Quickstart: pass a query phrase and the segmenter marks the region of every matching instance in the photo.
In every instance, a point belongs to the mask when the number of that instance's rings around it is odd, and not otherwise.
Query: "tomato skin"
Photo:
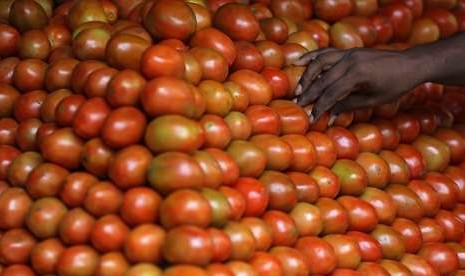
[[[322,233],[326,235],[329,234],[342,234],[346,232],[349,226],[349,215],[347,211],[338,201],[328,198],[320,198],[315,204],[320,210],[323,220],[323,225],[324,225]]]
[[[42,142],[40,146],[41,152],[45,159],[69,169],[74,169],[80,166],[80,156],[82,151],[83,141],[77,136],[76,136],[71,128],[62,128],[45,137]]]
[[[280,135],[281,131],[281,121],[278,114],[271,108],[267,106],[258,105],[249,106],[244,113],[252,124],[252,135],[265,134]]]
[[[167,76],[171,76],[181,78],[184,73],[184,61],[182,55],[178,51],[171,47],[166,45],[157,45],[147,48],[142,55],[140,68],[142,73],[145,77],[149,79],[153,79],[157,77]]]
[[[98,136],[105,122],[105,121],[111,110],[110,106],[106,102],[103,98],[91,98],[82,104],[75,115],[73,122],[73,129],[80,137],[88,139],[89,138],[93,138]]]
[[[464,236],[464,229],[462,221],[455,215],[451,211],[441,210],[435,215],[435,220],[439,226],[443,228],[444,232],[444,241],[451,241],[458,242],[462,240]]]
[[[403,158],[396,153],[392,151],[385,150],[380,152],[379,156],[388,163],[391,175],[390,177],[392,183],[407,184],[410,179],[410,173],[409,168],[407,164]]]
[[[349,225],[348,230],[353,231],[370,232],[378,223],[378,218],[375,209],[368,203],[358,198],[350,196],[340,196],[337,200],[347,211],[348,216],[349,220]]]
[[[337,234],[331,234],[333,235],[328,235],[322,238],[333,247],[336,257],[337,262],[336,267],[341,268],[355,269],[359,264],[361,260],[361,255],[359,247],[357,241],[353,237],[345,235]]]
[[[404,265],[410,270],[413,275],[422,275],[420,276],[432,275],[436,276],[440,275],[438,271],[424,258],[417,255],[409,254],[405,254],[400,261],[403,265]]]
[[[226,35],[222,32],[214,28],[208,27],[203,29],[196,32],[195,33],[190,41],[191,47],[205,47],[214,49],[222,55],[226,60],[228,65],[232,65],[236,57],[235,47],[233,41]]]
[[[403,158],[406,162],[408,167],[409,167],[410,177],[414,179],[423,178],[426,173],[426,164],[421,153],[417,149],[410,145],[404,144],[399,144],[395,152]]]
[[[269,253],[265,252],[255,252],[251,259],[249,261],[251,265],[259,274],[260,275],[270,275],[270,274],[278,276],[284,276],[284,271],[283,266],[277,257],[276,257]]]
[[[355,231],[348,231],[347,235],[354,238],[358,244],[360,248],[361,257],[361,261],[368,262],[378,262],[382,259],[383,255],[381,246],[378,241],[368,234],[363,232]]]
[[[274,171],[266,171],[260,176],[259,180],[264,184],[267,189],[269,196],[268,209],[279,210],[286,212],[288,212],[293,208],[297,202],[297,191],[295,186],[291,179],[285,174],[280,172]]]
[[[374,125],[366,123],[359,123],[350,127],[351,132],[357,137],[360,147],[360,152],[367,152],[365,151],[376,153],[380,151],[382,146],[382,135],[379,129]]]
[[[194,158],[187,154],[179,152],[166,152],[157,156],[150,162],[148,170],[148,181],[155,189],[163,194],[166,194],[178,189],[185,188],[197,188],[202,186],[204,182],[204,175],[199,165]]]
[[[233,140],[229,145],[226,150],[231,156],[235,161],[239,167],[240,172],[240,176],[245,177],[257,177],[262,174],[265,168],[267,159],[265,153],[257,146],[250,142],[237,140]]]
[[[274,256],[280,261],[283,266],[283,270],[285,275],[308,275],[309,268],[306,263],[303,255],[297,250],[293,248],[285,246],[277,246],[270,249],[270,253]]]
[[[251,105],[260,105],[258,104],[266,105],[271,101],[273,97],[273,93],[272,88],[265,80],[261,75],[253,71],[246,69],[236,71],[229,76],[229,80],[233,81],[244,87],[248,95],[249,99]]]
[[[319,188],[320,197],[335,198],[339,194],[340,188],[339,178],[329,169],[325,167],[321,166],[317,166],[311,170],[309,174],[316,182]]]
[[[465,150],[465,138],[463,137],[457,132],[451,129],[441,128],[438,128],[434,134],[434,137],[438,139],[447,144],[450,150],[451,155],[450,156],[450,161],[454,163],[460,162],[464,160]]]
[[[250,259],[254,253],[256,245],[255,246],[255,241],[254,237],[252,233],[247,226],[241,223],[235,222],[229,222],[224,228],[223,230],[229,238],[231,242],[231,251],[230,260],[243,260],[245,261]]]
[[[83,273],[91,275],[96,271],[98,266],[99,256],[97,252],[91,247],[86,245],[78,245],[76,246],[68,247],[61,255],[58,262],[57,266],[57,270],[58,274],[66,275],[79,273]]]
[[[247,6],[240,4],[233,3],[229,3],[220,7],[215,14],[213,21],[213,25],[222,31],[234,40],[250,41],[254,41],[258,35],[260,29],[258,21],[252,13]]]
[[[450,210],[454,208],[458,201],[459,191],[453,180],[446,176],[442,174],[433,172],[427,174],[425,180],[437,193],[440,203],[442,209]]]
[[[205,134],[199,123],[190,119],[177,115],[165,115],[156,118],[149,123],[145,131],[145,141],[147,146],[155,153],[160,153],[172,151],[191,152],[200,148],[204,144],[205,138]],[[185,136],[184,132],[188,132],[192,135]],[[172,138],[166,141],[166,134],[167,135]]]
[[[266,134],[256,135],[250,138],[250,142],[251,142],[261,149],[265,154],[267,158],[266,168],[272,170],[283,171],[287,169],[291,164],[293,156],[292,149],[290,145],[286,142],[281,139],[277,136]]]
[[[325,134],[332,139],[335,146],[338,158],[342,158],[355,159],[359,153],[360,149],[359,143],[357,139],[349,130],[339,127],[333,127],[326,130]]]
[[[0,256],[3,263],[8,264],[25,264],[29,259],[32,250],[37,242],[33,235],[25,229],[11,229],[3,233],[0,239]]]
[[[458,192],[458,201],[464,204],[465,200],[465,195],[464,191],[465,187],[465,171],[460,167],[454,166],[450,166],[446,169],[445,174],[446,176],[453,180],[456,185]]]
[[[245,177],[240,177],[236,182],[233,187],[236,190],[241,193],[245,200],[245,205],[246,207],[243,216],[250,216],[257,217],[262,215],[265,211],[269,201],[269,195],[264,184],[258,180],[253,178]]]
[[[340,194],[345,195],[360,195],[364,191],[366,187],[368,182],[368,178],[364,169],[354,161],[349,159],[338,159],[334,164],[330,170],[339,178],[340,190]]]
[[[157,263],[161,260],[162,254],[162,246],[166,236],[165,230],[158,226],[153,224],[143,224],[131,230],[124,242],[124,251],[128,261],[133,262],[144,262]]]

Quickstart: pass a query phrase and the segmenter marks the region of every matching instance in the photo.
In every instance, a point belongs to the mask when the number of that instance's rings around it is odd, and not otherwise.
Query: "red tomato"
[[[407,6],[400,2],[394,2],[385,7],[382,13],[388,17],[389,17],[391,23],[393,27],[393,38],[399,41],[407,39],[410,34],[412,28],[413,20],[413,15],[411,10]]]
[[[390,179],[390,169],[388,163],[382,159],[379,155],[373,153],[367,152],[361,152],[355,161],[361,166],[366,173],[367,177],[367,185],[378,188],[383,188],[389,183]]]
[[[457,20],[453,14],[449,11],[445,9],[441,8],[430,8],[425,11],[424,14],[425,17],[430,18],[438,25],[440,33],[440,36],[442,39],[448,37],[452,35],[458,31],[458,25]]]
[[[157,263],[161,260],[162,254],[162,247],[164,243],[166,235],[165,230],[158,226],[153,224],[143,224],[133,229],[128,233],[126,238],[124,242],[124,251],[125,255],[130,262],[144,262]]]
[[[444,232],[444,237],[445,241],[451,241],[458,242],[462,240],[464,236],[464,225],[460,219],[455,215],[451,211],[441,210],[436,214],[435,219],[438,225],[443,228]]]
[[[422,235],[423,241],[424,243],[433,242],[443,242],[445,237],[445,231],[442,226],[439,225],[434,219],[428,218],[422,218],[418,224],[420,228]]]
[[[280,119],[281,123],[281,132],[283,135],[290,134],[297,134],[304,135],[307,131],[309,127],[309,122],[308,117],[304,110],[296,104],[290,101],[280,100],[273,100],[269,105],[278,115]]]
[[[347,235],[335,234],[330,234],[332,235],[327,235],[322,238],[327,242],[333,247],[335,254],[337,260],[336,265],[337,268],[341,268],[356,269],[361,261],[361,254],[360,249],[357,242],[355,238]]]
[[[404,144],[399,144],[395,152],[399,155],[405,160],[408,167],[409,167],[410,177],[414,179],[423,178],[426,172],[426,165],[422,155],[417,149],[410,145]]]
[[[366,187],[368,182],[368,178],[366,173],[364,169],[359,164],[352,160],[348,159],[338,159],[334,164],[330,170],[339,178],[340,190],[340,194],[345,195],[360,195],[364,191]]]
[[[325,167],[321,166],[317,166],[311,170],[309,174],[316,182],[319,188],[320,197],[334,198],[338,195],[341,188],[338,177],[329,169]]]
[[[260,28],[257,20],[255,17],[246,5],[234,3],[229,3],[220,7],[215,14],[213,20],[213,25],[222,31],[234,40],[254,41],[258,35]]]
[[[459,269],[459,261],[456,252],[451,248],[444,244],[440,243],[429,243],[424,245],[419,251],[418,255],[426,260],[442,275],[453,273]]]
[[[290,177],[283,173],[275,171],[265,171],[260,177],[259,179],[265,186],[268,192],[269,197],[268,208],[274,210],[280,210],[285,212],[289,212],[293,208],[297,202],[297,191],[295,186]]]
[[[234,222],[229,222],[224,228],[223,230],[229,238],[231,242],[231,251],[230,260],[249,260],[253,255],[255,251],[255,239],[253,234],[245,224]]]
[[[423,241],[422,233],[418,225],[414,222],[410,220],[402,218],[396,218],[392,224],[391,227],[395,230],[400,233],[404,240],[406,253],[410,253],[415,254],[421,248]]]
[[[337,200],[347,211],[349,219],[349,225],[348,230],[352,231],[371,232],[378,223],[378,218],[375,210],[373,206],[366,202],[358,198],[350,196],[340,196]]]
[[[268,275],[272,274],[278,276],[284,276],[284,270],[283,266],[278,258],[269,253],[265,252],[255,252],[251,259],[249,261],[252,267],[261,275]]]
[[[233,42],[227,35],[220,31],[214,28],[207,27],[203,29],[196,32],[193,36],[190,42],[191,47],[203,47],[212,48],[222,55],[226,60],[228,65],[232,65],[236,57],[235,47]]]
[[[389,165],[391,177],[390,178],[392,183],[407,184],[410,179],[410,171],[408,166],[404,159],[395,152],[391,151],[384,150],[379,153],[379,156]]]
[[[376,153],[380,151],[382,147],[383,143],[383,136],[380,130],[374,125],[366,123],[359,123],[352,126],[350,130],[357,138],[359,143],[361,153],[366,151]]]
[[[416,275],[423,276],[429,275],[436,276],[440,275],[439,273],[427,260],[420,256],[411,254],[406,254],[401,258],[401,263],[409,269],[412,275]]]
[[[434,172],[431,172],[426,175],[425,180],[436,192],[438,196],[442,209],[450,210],[454,208],[458,201],[459,191],[453,180],[446,176],[442,174]]]
[[[347,235],[354,238],[358,244],[360,249],[361,256],[361,260],[365,262],[378,262],[382,259],[383,255],[381,246],[378,241],[368,234],[363,232],[355,231],[348,231]]]
[[[270,17],[272,18],[267,18],[260,20],[260,27],[262,32],[263,32],[266,39],[272,41],[276,43],[282,43],[287,39],[288,35],[288,28],[286,24],[282,19],[275,17]]]
[[[332,199],[326,198],[320,198],[316,203],[316,205],[320,210],[323,220],[323,225],[324,225],[322,233],[326,235],[329,234],[341,234],[345,233],[349,226],[349,215],[345,208],[337,201]]]
[[[241,178],[234,184],[234,189],[241,193],[245,200],[245,207],[244,216],[261,216],[265,211],[269,201],[269,195],[267,190],[264,184],[258,180],[251,178],[245,177],[247,178]]]
[[[416,222],[422,218],[424,214],[424,208],[422,202],[416,193],[415,193],[409,188],[403,185],[397,184],[390,184],[385,189],[392,198],[397,207],[397,217],[401,217],[405,218],[410,219]]]
[[[320,190],[319,186],[315,180],[309,175],[305,173],[298,172],[294,172],[290,171],[292,172],[287,172],[287,174],[291,179],[296,187],[297,193],[297,197],[299,202],[313,203],[319,198],[320,194]]]
[[[425,212],[425,216],[433,217],[439,210],[441,203],[439,196],[435,189],[427,182],[422,180],[413,180],[409,182],[408,187],[415,193],[416,193],[420,200],[423,204],[423,207]]]
[[[338,158],[343,158],[354,159],[358,156],[360,148],[359,143],[356,137],[349,130],[339,127],[333,127],[328,129],[325,133],[328,137],[332,139],[335,146]]]
[[[313,131],[307,133],[307,137],[311,142],[314,146],[317,156],[317,164],[323,166],[327,167],[331,167],[335,162],[337,157],[336,153],[336,149],[332,139],[331,139],[326,135],[319,132]]]
[[[331,23],[339,20],[351,14],[353,9],[353,1],[341,1],[335,2],[324,0],[319,0],[315,2],[315,11],[316,17],[327,22]]]
[[[293,158],[293,154],[291,146],[286,142],[282,139],[277,136],[273,135],[265,134],[260,135],[256,135],[250,138],[250,142],[251,142],[257,146],[265,153],[267,161],[265,168],[279,171],[283,171],[287,169],[291,164]]]
[[[300,251],[305,258],[308,267],[311,274],[326,274],[332,271],[336,266],[337,261],[335,253],[332,247],[329,243],[322,239],[312,236],[300,238],[296,243],[295,248]]]
[[[281,139],[288,143],[291,147],[293,152],[293,158],[291,162],[290,169],[296,171],[307,172],[311,170],[316,164],[316,152],[314,147],[310,141],[305,137],[307,136],[293,134],[289,134],[281,137]]]
[[[390,195],[386,192],[382,190],[375,188],[371,187],[367,187],[364,193],[359,197],[363,200],[369,203],[374,207],[378,217],[379,223],[383,223],[388,225],[392,223],[396,216],[397,207],[394,201]]]
[[[304,257],[299,251],[293,248],[284,246],[276,246],[270,250],[270,254],[274,256],[279,260],[283,267],[284,275],[299,275],[297,274],[308,275],[309,270]]]

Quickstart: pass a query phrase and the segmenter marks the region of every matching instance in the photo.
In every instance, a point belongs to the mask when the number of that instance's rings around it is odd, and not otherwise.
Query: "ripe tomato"
[[[300,274],[305,275],[309,275],[309,269],[304,258],[303,254],[299,251],[293,248],[285,246],[276,246],[271,249],[269,253],[277,258],[283,267],[284,275],[298,275]]]
[[[303,109],[296,104],[290,101],[282,100],[273,100],[269,105],[278,115],[280,119],[281,125],[281,132],[283,135],[290,134],[297,134],[304,135],[307,131],[309,127],[309,122],[307,114],[303,110]]]
[[[257,217],[262,215],[265,211],[267,207],[269,200],[269,195],[267,190],[264,184],[258,180],[253,178],[243,177],[238,179],[233,188],[238,191],[242,195],[245,200],[245,207],[244,216],[248,216]]]
[[[265,38],[270,41],[277,43],[282,43],[287,39],[288,35],[288,28],[286,24],[283,20],[278,17],[269,17],[271,18],[267,18],[263,19],[259,22],[261,30],[264,34]]]
[[[124,249],[125,255],[130,262],[142,262],[157,263],[161,260],[162,254],[162,247],[165,240],[166,235],[165,230],[158,226],[153,224],[144,224],[135,228],[127,234],[127,237],[124,242]]]
[[[233,41],[225,34],[217,29],[208,27],[203,29],[196,32],[193,36],[190,42],[191,47],[205,47],[214,49],[223,56],[226,60],[228,65],[232,65],[236,57],[235,47]]]
[[[286,142],[281,139],[277,136],[266,134],[258,135],[251,137],[250,141],[261,149],[265,153],[267,161],[266,168],[274,170],[282,171],[288,168],[292,162],[293,154],[291,146]]]
[[[465,138],[463,137],[457,132],[451,129],[440,128],[436,130],[433,136],[438,139],[442,141],[443,143],[447,144],[450,150],[450,161],[455,163],[463,161],[465,158]]]
[[[26,263],[29,259],[31,252],[35,246],[37,242],[33,235],[24,229],[19,228],[17,229],[11,229],[2,234],[0,241],[0,256],[3,263],[8,264],[22,264]]]
[[[345,195],[360,195],[364,191],[366,187],[368,182],[368,178],[366,173],[364,169],[354,161],[349,159],[338,159],[334,164],[330,170],[339,178],[340,190],[340,194]]]
[[[232,39],[235,40],[250,41],[254,41],[257,37],[259,33],[260,29],[259,23],[253,14],[246,5],[241,4],[237,3],[228,3],[220,7],[215,14],[213,20],[213,25],[222,31]]]
[[[413,180],[409,182],[408,187],[415,193],[416,193],[420,200],[423,204],[424,211],[425,216],[433,217],[439,210],[441,203],[439,196],[435,189],[427,182],[422,180]]]
[[[255,240],[254,236],[247,226],[244,224],[236,222],[229,222],[224,228],[223,230],[229,238],[231,242],[231,251],[230,260],[249,260],[253,255],[255,251]]]
[[[233,64],[234,70],[246,69],[251,70],[256,72],[260,72],[264,65],[264,59],[259,51],[255,45],[250,42],[244,41],[236,41],[235,44],[237,56]]]
[[[340,196],[337,200],[347,211],[349,219],[349,225],[348,230],[352,231],[371,232],[378,223],[378,218],[375,210],[373,206],[366,202],[358,198],[350,196]]]
[[[130,231],[127,225],[123,222],[119,216],[113,215],[106,215],[97,220],[94,225],[90,235],[90,240],[94,248],[101,252],[107,252],[116,251],[120,250],[123,246],[126,239]]]
[[[217,81],[222,82],[227,78],[229,70],[227,60],[220,52],[212,48],[198,47],[190,49],[190,53],[199,61],[202,73],[202,80],[213,80]]]
[[[259,179],[265,186],[268,192],[269,197],[268,208],[274,210],[280,210],[285,212],[289,212],[294,207],[297,202],[297,191],[295,186],[290,177],[283,173],[275,171],[265,171],[260,177]]]
[[[334,198],[338,195],[341,188],[339,181],[339,179],[335,173],[329,169],[325,167],[321,166],[317,166],[309,172],[310,177],[312,177],[316,182],[319,188],[320,197]]]
[[[416,222],[422,218],[424,214],[424,208],[422,202],[418,196],[409,188],[403,185],[397,184],[391,184],[386,187],[386,191],[392,198],[397,207],[397,217],[401,217],[405,218],[410,219]]]
[[[359,154],[356,160],[357,164],[358,164],[363,168],[366,173],[367,177],[367,185],[378,188],[383,188],[387,185],[390,180],[390,169],[388,163],[381,158],[380,156],[373,153],[367,152],[363,152]]]
[[[329,167],[333,165],[337,158],[335,146],[332,140],[328,136],[316,131],[312,131],[306,134],[307,137],[311,142],[314,146],[317,156],[317,164],[322,166]]]
[[[295,243],[299,235],[298,230],[296,224],[292,218],[287,214],[280,211],[272,210],[265,213],[262,218],[266,224],[270,226],[272,230],[272,246],[293,246]]]
[[[423,178],[426,172],[426,165],[422,155],[417,149],[410,145],[404,144],[399,144],[395,152],[399,155],[405,160],[408,167],[409,167],[410,177],[414,179]]]
[[[330,42],[332,46],[341,49],[348,49],[352,48],[363,47],[363,41],[355,28],[351,25],[347,23],[343,22],[338,22],[331,26],[329,31],[330,37]],[[321,1],[327,1],[325,0],[318,0]]]
[[[410,253],[415,254],[421,248],[423,241],[422,233],[418,225],[414,222],[410,220],[402,218],[396,218],[392,224],[391,227],[395,230],[400,233],[404,240],[406,253]]]
[[[295,186],[297,191],[297,197],[299,202],[313,203],[319,198],[320,194],[320,190],[319,186],[315,180],[308,174],[299,172],[295,172],[291,171],[286,173],[291,179]]]
[[[332,246],[335,253],[336,259],[336,267],[341,268],[356,269],[361,261],[361,254],[360,249],[357,242],[355,238],[347,235],[335,234],[323,236],[323,240],[327,242]]]
[[[361,261],[368,262],[378,262],[382,259],[383,255],[381,246],[377,240],[370,235],[366,233],[357,231],[348,231],[347,235],[355,239],[360,249]]]
[[[434,7],[428,9],[424,12],[424,16],[432,19],[436,23],[439,28],[440,34],[441,39],[448,37],[452,35],[458,31],[458,25],[457,20],[453,14],[449,11],[443,8]]]
[[[316,17],[326,22],[331,22],[329,23],[335,22],[351,14],[353,9],[354,5],[352,1],[342,1],[334,2],[326,0],[319,0],[315,2],[315,11]]]
[[[453,180],[446,176],[442,174],[434,172],[431,172],[426,175],[425,180],[436,192],[438,196],[442,209],[450,210],[454,208],[458,201],[459,191]]]
[[[446,245],[441,243],[429,243],[425,245],[419,250],[418,255],[426,260],[442,275],[453,273],[459,269],[459,261],[457,255],[457,253]]]
[[[413,15],[411,10],[407,6],[400,2],[395,2],[388,5],[384,8],[383,13],[385,15],[389,18],[391,23],[393,27],[393,38],[399,41],[407,39],[411,32],[413,21]]]
[[[383,150],[378,155],[389,165],[390,171],[390,175],[391,183],[407,184],[410,178],[410,171],[408,165],[403,158],[396,153],[392,151]]]
[[[445,231],[442,226],[437,223],[434,219],[430,218],[423,218],[419,221],[418,225],[421,231],[423,240],[424,243],[435,242],[443,242],[445,238]]]
[[[231,110],[233,105],[233,96],[226,88],[222,83],[216,81],[210,80],[206,80],[201,82],[198,86],[199,92],[205,101],[206,105],[205,113],[214,114],[223,117],[228,114]]]
[[[432,275],[436,276],[440,275],[437,271],[427,260],[420,256],[411,254],[405,254],[400,261],[401,263],[409,269],[412,275],[417,275],[421,276]]]
[[[340,127],[333,127],[328,129],[325,133],[333,142],[335,146],[337,157],[340,158],[354,159],[358,156],[360,149],[359,143],[355,135],[348,130]]]
[[[441,210],[435,215],[435,220],[440,227],[444,230],[444,241],[451,241],[458,242],[462,240],[464,236],[464,225],[460,219],[455,215],[451,211]]]
[[[265,80],[261,75],[251,70],[243,69],[244,70],[239,70],[233,73],[229,76],[229,80],[233,81],[242,86],[246,91],[248,95],[250,104],[253,105],[260,105],[258,104],[266,105],[272,100],[273,94],[272,88]]]
[[[386,192],[377,188],[371,187],[367,187],[364,193],[359,197],[370,204],[374,207],[378,217],[379,222],[389,225],[392,223],[396,216],[397,210],[397,206],[391,196]]]
[[[320,210],[323,220],[323,234],[327,235],[328,234],[341,234],[345,233],[349,226],[349,215],[347,211],[338,201],[332,199],[321,197],[316,203],[316,205]]]
[[[382,147],[383,143],[383,136],[380,130],[374,125],[366,123],[359,123],[351,126],[350,131],[357,137],[360,147],[361,153],[366,151],[376,153],[380,151]]]
[[[399,260],[401,259],[405,252],[405,243],[401,235],[395,230],[391,227],[379,223],[371,233],[372,237],[376,239],[381,246],[384,258],[388,259]]]
[[[35,245],[32,249],[30,257],[32,267],[33,267],[35,272],[44,274],[49,273],[55,273],[58,260],[60,256],[65,249],[62,243],[59,239],[52,238],[40,242]]]
[[[104,215],[117,213],[122,203],[123,197],[122,193],[112,182],[108,181],[102,181],[92,185],[92,186],[88,188],[83,201],[83,205],[85,209],[93,215],[99,217]]]
[[[270,225],[269,225],[263,220],[259,218],[251,217],[246,217],[239,222],[247,227],[248,227],[253,236],[254,236],[255,242],[256,251],[267,251],[272,244],[273,236],[272,229]]]
[[[265,252],[262,252],[256,251],[252,257],[249,261],[249,262],[254,269],[261,275],[268,275],[272,274],[278,276],[284,276],[284,270],[283,266],[278,258],[269,253]]]
[[[146,223],[149,223],[158,220],[158,215],[161,202],[161,196],[153,190],[147,187],[136,187],[128,190],[124,193],[123,198],[123,202],[120,209],[120,214],[123,220],[130,226],[134,226]]]

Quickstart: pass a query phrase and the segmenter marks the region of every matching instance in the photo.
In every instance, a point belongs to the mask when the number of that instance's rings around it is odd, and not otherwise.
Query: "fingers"
[[[319,98],[328,88],[345,75],[348,70],[348,62],[341,62],[336,64],[333,68],[321,75],[321,77],[317,78],[314,82],[309,88],[304,90],[303,94],[298,98],[298,105],[305,106],[313,102]],[[346,87],[345,83],[340,86]],[[326,96],[323,97],[326,98]]]
[[[370,95],[366,95],[357,93],[353,93],[342,100],[337,102],[333,107],[329,113],[337,115],[348,111],[368,107],[375,105]]]
[[[292,65],[302,66],[307,65],[319,55],[325,53],[339,50],[335,48],[322,48],[317,50],[309,52],[301,56],[300,59],[293,63],[295,64]]]
[[[325,91],[323,95],[317,100],[312,111],[314,118],[317,119],[325,112],[329,110],[335,106],[339,101],[343,102],[349,95],[357,89],[357,84],[354,78],[350,74],[346,74],[336,80],[331,82],[324,91]],[[342,103],[341,109],[345,107]],[[348,103],[353,104],[352,101]],[[338,112],[334,114],[339,114]]]
[[[307,90],[319,75],[324,71],[335,64],[344,56],[345,52],[340,50],[332,49],[324,49],[325,51],[321,50],[321,51],[317,53],[313,52],[309,53],[309,57],[305,57],[310,59],[309,64],[301,78],[294,95],[300,95]]]

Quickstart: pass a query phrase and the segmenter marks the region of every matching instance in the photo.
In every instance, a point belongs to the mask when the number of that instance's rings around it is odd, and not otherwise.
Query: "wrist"
[[[433,81],[436,79],[436,72],[437,64],[434,63],[438,60],[430,57],[434,57],[434,53],[431,53],[430,47],[415,47],[407,50],[403,52],[408,65],[409,69],[412,73],[409,77],[414,77],[415,84],[419,85],[426,82]]]

